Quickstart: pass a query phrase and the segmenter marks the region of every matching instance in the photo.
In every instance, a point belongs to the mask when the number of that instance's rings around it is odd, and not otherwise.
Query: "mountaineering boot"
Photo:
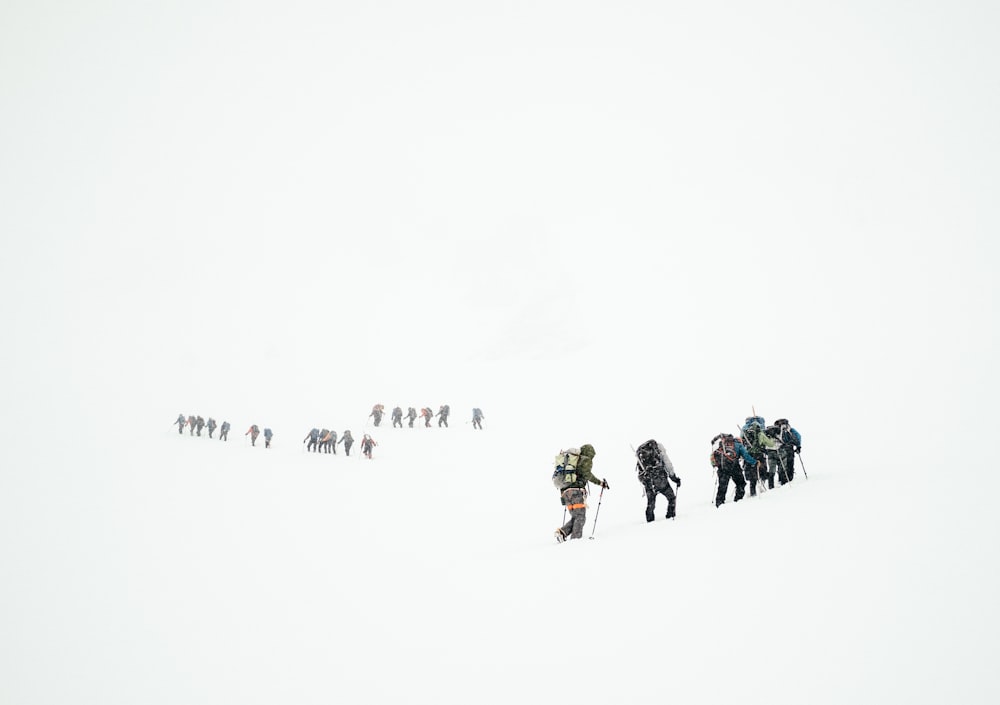
[[[652,509],[647,509],[646,514],[646,521],[649,522],[653,522],[654,520],[654,514]]]
[[[675,517],[675,507],[673,506],[669,506],[665,518],[667,519],[671,519]]]
[[[563,532],[562,528],[558,528],[554,533],[556,539],[558,543],[566,542],[566,536]]]

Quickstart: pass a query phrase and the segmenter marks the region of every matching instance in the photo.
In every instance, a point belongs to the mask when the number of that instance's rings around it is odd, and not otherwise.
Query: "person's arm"
[[[747,450],[742,443],[738,442],[734,445],[737,452],[749,465],[754,466],[757,464],[757,460],[751,456]]]

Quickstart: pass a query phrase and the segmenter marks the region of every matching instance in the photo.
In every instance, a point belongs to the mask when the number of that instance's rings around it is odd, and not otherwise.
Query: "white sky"
[[[874,405],[886,419],[933,407],[965,429],[991,413],[996,339],[997,50],[991,32],[998,11],[988,3],[766,4],[749,8],[740,3],[168,3],[14,3],[0,10],[0,184],[6,197],[0,216],[4,253],[0,266],[11,423],[27,414],[88,416],[85,402],[95,390],[124,410],[135,392],[162,398],[165,407],[253,393],[271,404],[303,405],[323,394],[387,395],[405,384],[431,396],[459,363],[573,360],[612,390],[610,378],[664,368],[660,383],[681,408],[709,392],[718,403],[808,406],[836,419]]]

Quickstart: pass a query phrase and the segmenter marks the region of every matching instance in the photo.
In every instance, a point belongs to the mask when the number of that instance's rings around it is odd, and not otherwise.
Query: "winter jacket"
[[[781,442],[785,445],[792,445],[800,449],[802,440],[799,432],[795,429],[789,426],[788,428],[781,433]]]
[[[744,438],[748,445],[748,449],[751,454],[758,456],[765,451],[777,449],[778,443],[763,431],[748,431]]]
[[[576,471],[577,479],[566,487],[566,489],[575,488],[584,488],[588,482],[598,485],[602,485],[604,480],[595,477],[592,471],[593,462],[596,452],[593,446],[588,443],[580,447],[580,458],[576,467]]]

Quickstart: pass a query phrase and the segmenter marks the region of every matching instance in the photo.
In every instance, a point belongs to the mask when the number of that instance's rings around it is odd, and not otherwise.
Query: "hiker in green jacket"
[[[586,519],[586,506],[587,486],[588,482],[600,486],[605,489],[611,489],[606,479],[599,479],[592,473],[593,459],[596,454],[594,447],[588,443],[580,447],[580,458],[576,467],[576,479],[561,492],[561,500],[569,515],[568,522],[554,533],[558,542],[563,542],[570,538],[575,539],[581,539]]]
[[[766,482],[768,489],[774,489],[774,473],[773,466],[769,468],[769,451],[776,451],[779,443],[766,434],[764,429],[758,424],[754,423],[744,430],[741,440],[749,453],[757,462],[755,466],[744,465],[745,477],[750,486],[750,497],[756,496],[758,480],[763,490]]]

